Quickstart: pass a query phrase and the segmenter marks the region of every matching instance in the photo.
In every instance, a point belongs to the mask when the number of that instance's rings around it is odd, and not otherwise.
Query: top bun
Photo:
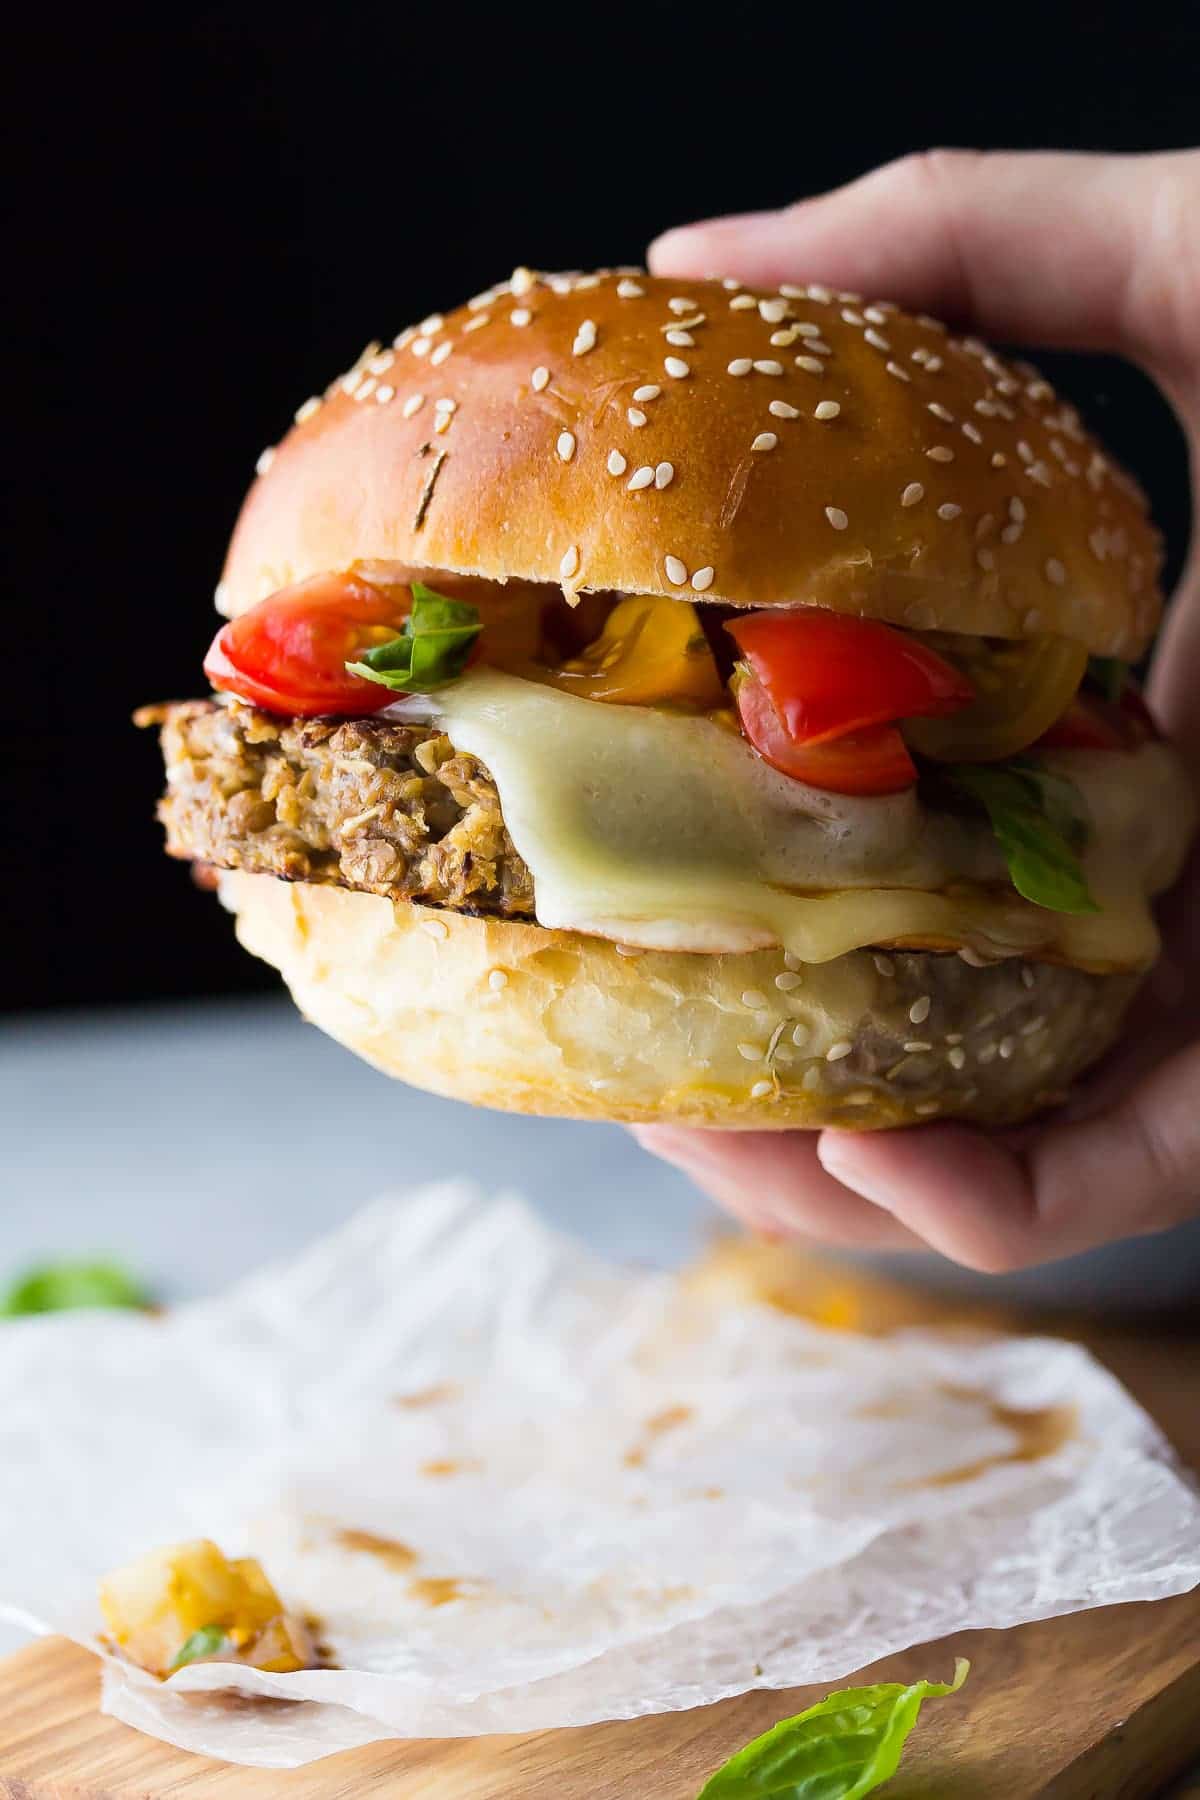
[[[1009,365],[976,339],[955,339],[937,321],[816,285],[759,293],[734,282],[656,278],[633,272],[544,277],[519,269],[508,282],[400,334],[390,349],[371,344],[351,370],[297,410],[295,430],[262,459],[232,542],[217,604],[236,615],[281,585],[370,558],[468,576],[561,584],[566,589],[655,593],[758,607],[803,603],[919,629],[1013,638],[1051,631],[1080,642],[1092,653],[1136,659],[1158,621],[1160,547],[1139,491],[1028,364]]]

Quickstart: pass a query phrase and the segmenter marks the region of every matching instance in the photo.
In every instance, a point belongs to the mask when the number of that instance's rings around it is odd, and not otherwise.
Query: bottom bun
[[[827,963],[800,965],[777,949],[727,955],[623,951],[609,941],[527,924],[461,916],[329,886],[284,883],[266,875],[229,873],[220,882],[244,946],[279,969],[304,1015],[385,1073],[442,1095],[511,1111],[635,1122],[672,1122],[737,1129],[894,1127],[939,1116],[1008,1124],[1060,1099],[1067,1084],[1113,1042],[1139,977],[1095,974],[1014,959],[978,969],[953,954],[855,951]]]

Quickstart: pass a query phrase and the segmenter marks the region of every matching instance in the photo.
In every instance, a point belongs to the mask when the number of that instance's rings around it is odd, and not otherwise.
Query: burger
[[[307,1018],[387,1073],[442,1094],[514,1111],[731,1128],[895,1127],[939,1116],[1004,1124],[1051,1103],[1118,1035],[1128,1003],[1159,948],[1150,902],[1178,873],[1195,821],[1187,775],[1151,719],[1132,674],[1160,616],[1160,547],[1140,493],[1036,371],[893,305],[813,284],[760,292],[732,280],[660,280],[632,270],[544,276],[519,268],[511,279],[364,352],[260,459],[216,593],[223,622],[204,661],[210,696],[143,710],[163,731],[167,847],[219,890],[244,946],[278,968]]]

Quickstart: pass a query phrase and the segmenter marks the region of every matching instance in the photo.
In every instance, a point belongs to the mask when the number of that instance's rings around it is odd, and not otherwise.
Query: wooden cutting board
[[[258,1771],[221,1764],[165,1746],[97,1713],[98,1666],[86,1652],[51,1638],[0,1662],[0,1796],[13,1800],[364,1800],[384,1795],[431,1800],[692,1800],[708,1774],[749,1738],[821,1697],[818,1687],[748,1695],[695,1711],[564,1731],[497,1738],[389,1743],[354,1751],[293,1771]],[[867,1680],[949,1676],[956,1653],[972,1658],[972,1676],[961,1695],[928,1705],[887,1794],[893,1800],[1146,1800],[1200,1757],[1200,1590],[1159,1603],[1111,1608],[1000,1632],[971,1632],[895,1656],[873,1667]],[[870,1331],[913,1321],[961,1323],[963,1310],[880,1283],[831,1276],[826,1266],[749,1246],[721,1256],[712,1278],[815,1315]],[[1184,1459],[1200,1472],[1200,1336],[1165,1332],[1076,1331],[1158,1420]]]

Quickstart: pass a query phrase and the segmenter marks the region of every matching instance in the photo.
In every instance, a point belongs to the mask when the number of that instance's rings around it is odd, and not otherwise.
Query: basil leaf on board
[[[471,648],[483,625],[476,607],[440,595],[419,582],[412,585],[412,609],[397,636],[366,651],[360,660],[345,663],[350,672],[399,692],[428,692],[461,676]]]
[[[186,1639],[170,1666],[168,1673],[172,1672],[200,1659],[218,1654],[229,1642],[223,1626],[209,1625],[196,1630]]]
[[[118,1264],[100,1260],[81,1260],[46,1264],[32,1269],[14,1281],[0,1299],[0,1319],[87,1307],[146,1308],[150,1303],[149,1295],[137,1279]]]
[[[1117,704],[1120,700],[1127,680],[1128,665],[1118,658],[1093,656],[1088,658],[1087,677],[1109,703]]]
[[[889,1779],[897,1770],[904,1746],[925,1700],[958,1692],[966,1678],[970,1663],[960,1657],[952,1682],[887,1683],[837,1691],[796,1717],[780,1722],[734,1755],[701,1789],[698,1800],[860,1800]]]
[[[1000,764],[959,764],[942,771],[950,785],[984,807],[1007,863],[1014,886],[1026,899],[1047,909],[1073,914],[1095,913],[1100,910],[1089,890],[1078,854],[1086,839],[1086,821],[1081,798],[1071,781],[1027,757]]]

